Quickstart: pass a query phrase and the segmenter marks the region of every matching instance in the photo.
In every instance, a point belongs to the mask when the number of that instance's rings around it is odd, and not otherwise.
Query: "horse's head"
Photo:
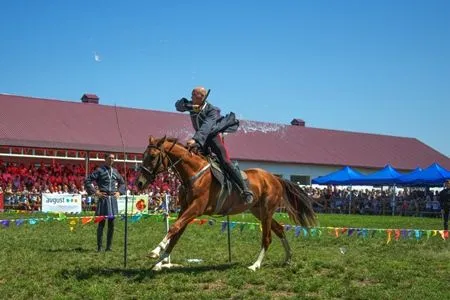
[[[166,151],[164,147],[164,142],[166,141],[166,137],[159,139],[155,139],[154,137],[150,136],[148,145],[144,153],[143,157],[143,161],[139,171],[138,176],[135,181],[135,184],[139,191],[141,191],[147,187],[151,183],[155,180],[156,176],[169,168],[169,159]]]

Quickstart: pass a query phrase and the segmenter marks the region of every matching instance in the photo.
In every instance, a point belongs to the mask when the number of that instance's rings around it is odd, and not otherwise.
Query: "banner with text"
[[[42,212],[62,212],[77,213],[81,213],[82,209],[81,200],[81,194],[60,194],[42,193]]]
[[[148,213],[148,195],[135,195],[131,196],[132,195],[128,196],[128,206],[127,213],[130,214],[144,213]],[[119,197],[118,202],[118,206],[119,214],[124,214],[125,212],[125,205],[126,197],[127,196],[123,195]]]

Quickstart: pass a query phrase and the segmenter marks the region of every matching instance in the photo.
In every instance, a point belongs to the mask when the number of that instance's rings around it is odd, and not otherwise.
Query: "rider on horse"
[[[209,92],[203,87],[197,87],[193,89],[190,101],[185,98],[178,100],[175,105],[177,110],[181,112],[189,111],[193,127],[196,131],[193,137],[187,141],[187,147],[193,149],[197,149],[207,153],[208,149],[216,155],[221,165],[233,182],[238,185],[241,191],[241,195],[244,201],[249,205],[253,200],[253,194],[245,182],[240,172],[233,164],[229,157],[222,138],[221,133],[227,132],[228,133],[236,131],[239,125],[239,121],[235,119],[234,113],[230,113],[224,117],[220,115],[220,110],[206,101]]]

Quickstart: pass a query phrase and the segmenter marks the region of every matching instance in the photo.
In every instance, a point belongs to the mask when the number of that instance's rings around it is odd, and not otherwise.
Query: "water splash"
[[[266,133],[273,132],[280,132],[280,134],[284,134],[287,125],[281,124],[272,123],[268,123],[252,121],[242,121],[239,127],[239,130],[245,132],[243,133],[258,132]]]
[[[165,135],[168,137],[178,138],[177,139],[181,142],[190,138],[191,138],[194,133],[194,131],[189,128],[177,128],[179,129],[174,129],[162,130],[159,132],[159,136],[161,136],[161,137]]]
[[[288,126],[283,124],[269,123],[253,121],[246,121],[242,120],[237,133],[244,134],[255,132],[266,133],[272,133],[276,132],[281,137],[285,136]],[[186,140],[192,137],[195,131],[190,127],[174,128],[162,130],[158,133],[158,136],[164,136],[176,138],[181,141]]]

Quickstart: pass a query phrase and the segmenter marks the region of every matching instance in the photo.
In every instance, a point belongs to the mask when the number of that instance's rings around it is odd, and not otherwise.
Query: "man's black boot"
[[[110,221],[109,221],[107,233],[107,238],[106,247],[105,251],[112,251],[112,243],[114,231],[114,227],[113,220],[112,220]]]
[[[102,245],[103,231],[103,227],[99,225],[97,229],[97,252],[101,252],[102,250]]]

